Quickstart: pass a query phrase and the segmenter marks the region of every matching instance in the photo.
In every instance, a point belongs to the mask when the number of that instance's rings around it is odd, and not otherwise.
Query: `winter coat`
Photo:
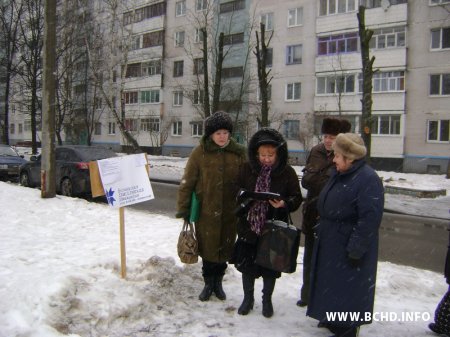
[[[447,284],[450,285],[450,224],[448,229],[449,233],[449,238],[448,247],[445,264],[444,276],[445,276]]]
[[[177,203],[177,217],[187,218],[189,214],[192,191],[195,191],[200,203],[200,215],[198,220],[195,224],[196,235],[199,247],[199,255],[205,260],[210,262],[223,263],[230,259],[236,237],[236,228],[237,218],[234,213],[236,195],[238,190],[237,179],[240,167],[245,161],[245,148],[231,138],[229,144],[222,149],[208,137],[203,136],[200,141],[200,145],[194,148],[187,162],[178,192]]]
[[[271,174],[270,192],[279,193],[287,206],[283,208],[276,209],[269,205],[267,213],[266,219],[277,219],[287,222],[289,213],[298,209],[303,199],[301,192],[297,172],[287,163],[288,155],[286,143],[277,150],[277,162],[273,168]],[[278,141],[285,142],[278,133],[272,134],[270,129],[261,129],[252,138],[249,144],[248,153],[249,161],[243,165],[239,173],[238,182],[241,189],[250,191],[254,191],[259,173],[261,169],[261,165],[257,156],[258,144],[258,136],[269,138],[273,138]],[[258,237],[256,233],[251,230],[249,222],[247,220],[247,213],[252,204],[248,203],[245,211],[239,218],[238,227],[238,236],[250,244],[253,248],[253,254],[255,254]],[[239,269],[239,271],[253,274],[256,277],[262,276],[275,277],[279,277],[281,273],[266,269],[253,264],[244,269]],[[241,202],[244,200],[237,200]]]
[[[313,234],[313,228],[316,226],[318,217],[317,202],[320,192],[328,180],[334,165],[333,161],[334,155],[332,151],[327,151],[323,143],[321,143],[313,147],[307,159],[301,183],[304,188],[308,190],[306,200],[303,206],[303,215],[302,232],[306,234]]]
[[[310,302],[308,306],[307,315],[322,321],[326,321],[326,312],[360,312],[360,317],[364,317],[364,312],[373,312],[378,255],[378,232],[382,217],[384,202],[384,194],[382,182],[374,170],[362,160],[354,161],[352,166],[347,172],[339,173],[335,170],[320,194],[318,202],[318,207],[320,218],[316,231],[317,235],[314,246],[312,261]],[[371,322],[367,321],[350,322],[349,316],[346,322],[333,322],[333,324],[346,326],[351,325],[357,326]],[[359,263],[359,267],[352,266],[349,257],[354,258]]]

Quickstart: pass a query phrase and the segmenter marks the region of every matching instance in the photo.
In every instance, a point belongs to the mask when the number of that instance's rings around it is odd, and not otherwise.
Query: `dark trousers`
[[[314,234],[304,234],[305,240],[304,246],[303,265],[303,285],[302,283],[300,298],[303,302],[308,303],[309,301],[310,283],[311,265],[313,249],[315,239]]]
[[[202,260],[203,265],[202,266],[202,273],[203,277],[207,278],[208,277],[223,276],[227,267],[227,263],[226,262],[220,263],[212,262],[204,260]]]

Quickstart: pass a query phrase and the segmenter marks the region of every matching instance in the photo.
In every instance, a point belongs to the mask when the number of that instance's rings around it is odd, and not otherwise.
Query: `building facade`
[[[268,50],[267,65],[270,81],[269,118],[271,126],[279,130],[287,139],[292,163],[303,164],[309,149],[320,140],[320,126],[324,117],[333,116],[349,119],[354,132],[361,132],[362,69],[357,14],[360,5],[365,5],[365,25],[373,31],[370,53],[374,58],[371,156],[377,169],[424,173],[445,173],[450,157],[449,123],[450,117],[450,65],[448,61],[450,52],[450,0],[407,1],[403,0],[287,0],[279,2],[268,0],[129,0],[123,4],[120,15],[126,55],[115,68],[111,104],[96,102],[97,117],[91,143],[101,143],[116,148],[128,145],[120,130],[117,118],[145,150],[166,155],[187,156],[203,134],[205,80],[209,81],[208,88],[211,103],[215,92],[218,98],[217,108],[229,112],[236,123],[234,136],[244,144],[259,127],[261,106],[255,54],[256,32],[260,33],[260,22],[264,23]],[[31,139],[25,117],[12,116],[10,130],[17,130],[21,124],[22,134],[10,134],[12,142]],[[220,66],[219,55],[223,55],[221,88],[215,88],[216,71]],[[217,48],[221,32],[223,36],[223,51]],[[115,105],[120,114],[110,112]],[[93,6],[94,10],[102,10],[101,6]]]

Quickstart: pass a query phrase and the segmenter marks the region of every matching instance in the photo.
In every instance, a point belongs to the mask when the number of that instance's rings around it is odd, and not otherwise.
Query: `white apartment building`
[[[365,26],[373,31],[370,54],[375,56],[373,86],[373,117],[371,154],[375,168],[413,172],[445,172],[450,158],[449,123],[450,68],[448,58],[450,51],[450,0],[406,1],[402,0],[287,0],[276,2],[269,0],[128,0],[123,9],[123,23],[129,34],[129,49],[126,65],[122,65],[123,81],[121,101],[125,110],[124,121],[127,128],[145,150],[159,149],[163,155],[187,156],[203,134],[203,66],[201,62],[203,43],[201,28],[206,26],[209,45],[207,72],[212,86],[217,50],[212,47],[220,32],[224,33],[224,76],[221,87],[219,108],[229,112],[236,121],[235,136],[244,144],[257,129],[260,104],[255,56],[253,52],[260,21],[266,25],[266,37],[271,36],[269,44],[271,88],[269,105],[271,126],[279,130],[287,140],[292,161],[303,165],[308,150],[320,140],[320,126],[324,116],[339,116],[350,121],[355,132],[361,132],[361,62],[357,13],[359,4],[366,6]],[[92,141],[116,147],[126,145],[111,114],[104,113]],[[32,138],[24,132],[21,137],[10,137],[19,140]]]

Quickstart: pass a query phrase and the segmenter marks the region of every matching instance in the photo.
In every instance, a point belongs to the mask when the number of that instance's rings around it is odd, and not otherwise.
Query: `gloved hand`
[[[189,212],[177,212],[175,215],[176,218],[182,218],[187,222],[189,222],[190,216]]]
[[[352,268],[357,268],[361,267],[362,262],[360,258],[354,258],[350,256],[348,256],[348,260]]]

